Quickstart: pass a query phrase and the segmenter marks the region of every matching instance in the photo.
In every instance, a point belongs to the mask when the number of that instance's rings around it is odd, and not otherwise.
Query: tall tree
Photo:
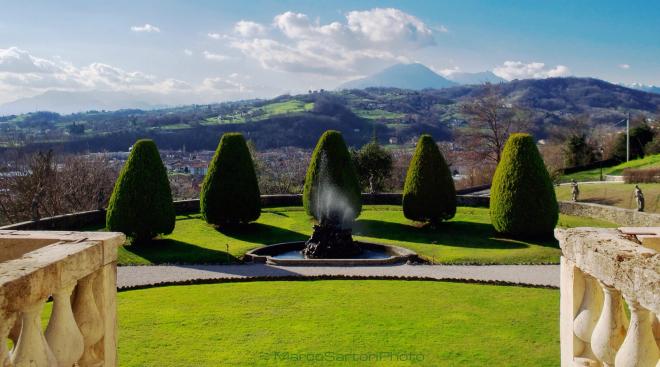
[[[215,154],[209,165],[209,169],[202,186],[200,197],[200,204],[202,215],[207,222],[216,225],[231,225],[251,222],[259,218],[261,212],[260,193],[254,166],[250,151],[241,133],[224,133],[221,139]]]
[[[434,224],[450,219],[455,215],[457,206],[455,186],[450,170],[436,143],[430,135],[422,135],[419,140],[413,157],[410,163],[406,177],[402,200],[403,213],[405,217],[412,220]]]
[[[491,221],[496,231],[514,236],[525,237],[551,237],[558,218],[558,206],[552,182],[532,136],[528,134],[512,134],[507,141],[503,152],[502,159],[495,172],[491,188],[490,209],[490,215]]]
[[[640,125],[630,129],[630,159],[644,158],[645,152],[646,145],[654,139],[655,133],[653,129],[645,122],[641,122]],[[613,155],[620,160],[625,161],[627,153],[627,145],[625,132],[617,137]]]
[[[375,140],[365,145],[359,150],[353,152],[353,161],[357,171],[362,188],[366,188],[371,193],[382,191],[384,187],[384,181],[390,174],[392,170],[392,156],[390,152],[382,147]]]
[[[148,241],[160,234],[168,234],[173,231],[175,224],[175,214],[170,187],[166,170],[163,164],[156,144],[151,140],[138,140],[133,146],[130,154],[117,180],[109,202],[106,217],[106,226],[109,230],[123,232],[139,243]]]
[[[506,101],[500,94],[500,86],[486,83],[477,97],[461,105],[461,114],[466,118],[467,126],[461,130],[461,142],[473,151],[480,151],[485,158],[496,162],[500,161],[503,148],[510,134],[514,132],[524,132],[529,128],[525,113],[522,109]]]
[[[350,154],[340,132],[328,129],[320,138],[314,151],[307,171],[303,194],[303,203],[307,213],[319,220],[325,217],[332,217],[341,216],[341,221],[351,221],[359,216],[361,209],[361,196],[359,182]]]

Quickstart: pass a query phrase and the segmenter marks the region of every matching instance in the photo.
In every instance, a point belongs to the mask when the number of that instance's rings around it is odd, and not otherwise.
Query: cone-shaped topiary
[[[351,157],[340,132],[328,130],[320,138],[312,155],[306,175],[303,196],[303,204],[308,214],[320,220],[327,216],[333,216],[336,220],[347,221],[353,221],[361,213],[361,195],[359,181]]]
[[[550,237],[558,220],[558,206],[553,186],[547,170],[532,137],[528,134],[517,133],[510,136],[504,147],[501,160],[494,175],[491,189],[490,206],[490,215],[493,226],[499,232],[521,237]]]
[[[419,140],[407,171],[402,200],[402,204],[405,217],[414,221],[437,223],[454,217],[456,210],[456,193],[452,175],[446,162],[436,143],[430,135],[422,135]]]
[[[123,167],[117,180],[107,208],[106,219],[106,226],[109,230],[123,232],[137,242],[143,242],[151,239],[160,234],[168,234],[173,231],[175,224],[175,213],[173,205],[171,191],[166,170],[161,160],[156,144],[151,140],[138,140],[133,146],[127,161]]]
[[[259,218],[261,212],[260,193],[254,166],[249,149],[241,133],[225,133],[222,137],[212,160],[202,186],[200,196],[200,206],[202,215],[208,223],[216,225],[232,225],[251,222]]]

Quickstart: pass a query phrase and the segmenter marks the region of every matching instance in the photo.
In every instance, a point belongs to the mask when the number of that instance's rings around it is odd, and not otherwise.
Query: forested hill
[[[0,144],[4,147],[21,146],[29,150],[53,148],[69,151],[125,151],[137,138],[146,137],[155,139],[161,148],[178,149],[184,146],[189,150],[214,149],[221,134],[227,131],[241,131],[261,149],[285,146],[312,147],[322,132],[328,129],[341,130],[350,145],[359,145],[369,140],[376,128],[379,139],[386,141],[394,137],[400,143],[409,141],[422,133],[430,133],[438,139],[450,139],[454,128],[463,124],[463,117],[459,112],[461,103],[483,93],[483,84],[417,91],[387,88],[371,88],[363,90],[322,91],[293,96],[286,95],[269,100],[254,100],[151,110],[91,111],[68,115],[45,112],[0,117]],[[539,80],[520,80],[499,84],[498,90],[507,102],[528,109],[537,136],[542,138],[552,126],[564,126],[572,122],[571,115],[589,115],[593,124],[612,124],[618,122],[628,112],[654,117],[660,112],[660,95],[636,90],[590,78],[551,78]]]

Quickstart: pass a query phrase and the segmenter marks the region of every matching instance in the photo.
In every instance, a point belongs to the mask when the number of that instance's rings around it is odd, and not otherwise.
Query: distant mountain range
[[[450,74],[447,78],[452,81],[462,85],[469,85],[482,84],[487,82],[495,84],[500,83],[507,82],[506,80],[500,77],[489,71],[483,72],[477,72],[473,73],[463,72],[457,72]]]
[[[418,63],[410,64],[396,64],[372,75],[364,78],[347,82],[339,86],[338,89],[361,89],[373,87],[389,87],[414,90],[431,89],[440,89],[458,85],[458,84],[441,76],[422,64]]]
[[[422,64],[418,63],[413,63],[409,64],[397,64],[372,75],[367,77],[347,82],[339,86],[338,89],[361,89],[373,87],[383,87],[415,90],[432,89],[440,89],[452,87],[459,85],[471,85],[487,83],[499,83],[506,82],[506,80],[489,71],[472,73],[466,72],[454,72],[445,77],[439,74]]]
[[[633,83],[625,86],[632,88],[633,89],[641,90],[646,92],[660,94],[660,86],[650,85],[646,85],[637,83]]]
[[[11,102],[0,105],[0,115],[5,115],[18,114],[37,111],[49,111],[64,114],[93,110],[144,109],[144,110],[166,107],[167,103],[156,103],[152,102],[158,97],[151,94],[134,94],[122,92],[100,91],[60,91],[52,90],[32,97],[24,98]]]
[[[640,84],[617,85],[590,78],[560,78],[517,80],[508,82],[489,71],[472,73],[462,72],[455,72],[444,77],[420,63],[394,65],[367,77],[347,82],[338,87],[338,91],[371,88],[395,88],[414,91],[435,90],[443,93],[431,93],[451,96],[449,98],[455,100],[486,82],[503,85],[502,89],[509,98],[530,107],[551,111],[560,111],[564,113],[575,113],[578,109],[584,113],[597,112],[599,116],[610,114],[606,110],[629,108],[656,113],[657,109],[653,109],[654,100],[650,105],[641,105],[650,98],[644,94],[660,95],[660,87]],[[133,93],[105,91],[82,91],[78,92],[48,91],[39,95],[0,105],[0,116],[39,111],[49,111],[65,114],[84,111],[101,110],[111,111],[123,109],[133,109],[150,110],[183,104],[179,101],[186,100],[191,104],[200,104],[199,96],[182,92],[177,95],[167,95],[155,93]],[[639,91],[647,92],[638,96]]]

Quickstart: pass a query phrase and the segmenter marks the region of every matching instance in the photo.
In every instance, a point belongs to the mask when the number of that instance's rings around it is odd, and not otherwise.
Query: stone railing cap
[[[635,300],[643,306],[657,314],[660,313],[660,253],[631,240],[632,235],[627,235],[616,229],[586,228],[575,228],[571,229],[555,229],[555,237],[559,240],[563,256],[572,262],[583,271],[593,276],[605,284],[613,287],[622,292],[627,298]]]

